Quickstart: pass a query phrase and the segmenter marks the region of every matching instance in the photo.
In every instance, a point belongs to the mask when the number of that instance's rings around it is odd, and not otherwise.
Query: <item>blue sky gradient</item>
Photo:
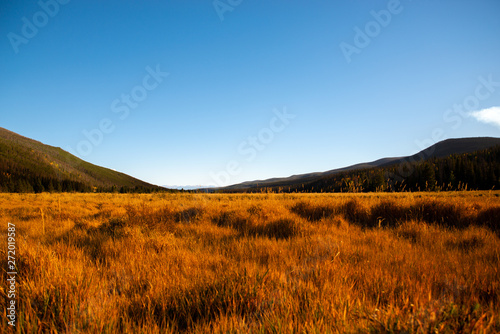
[[[118,170],[152,183],[162,185],[195,185],[224,184],[332,169],[383,157],[413,154],[437,139],[477,136],[500,136],[499,125],[478,122],[469,112],[500,106],[500,2],[495,0],[307,1],[114,1],[42,0],[38,2],[2,2],[0,9],[0,94],[1,126],[25,136],[71,151],[89,162]],[[285,111],[294,117],[280,122],[276,115]],[[348,45],[357,51],[346,56],[341,45]],[[155,79],[151,72],[169,72]],[[83,132],[94,134],[89,140]],[[251,137],[258,141],[253,147]]]

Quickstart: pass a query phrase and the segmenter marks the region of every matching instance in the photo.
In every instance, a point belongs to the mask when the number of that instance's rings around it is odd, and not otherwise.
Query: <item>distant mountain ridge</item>
[[[96,190],[105,191],[147,191],[164,189],[130,176],[110,169],[91,164],[57,147],[46,145],[40,142],[20,135],[0,127],[0,191],[8,192],[71,191],[92,191]]]
[[[443,158],[455,154],[462,154],[487,149],[495,146],[500,145],[500,138],[488,137],[472,137],[470,138],[465,138],[449,139],[441,141],[413,155],[404,157],[392,157],[379,159],[371,162],[366,162],[327,171],[295,175],[289,177],[277,178],[272,178],[264,180],[249,181],[224,187],[218,188],[223,191],[243,191],[256,188],[271,187],[285,187],[317,181],[317,180],[343,172],[373,168],[381,168],[403,163],[412,163],[419,162],[434,158]]]
[[[207,188],[215,188],[215,186],[211,186],[195,185],[163,185],[164,188],[180,190],[195,190]]]

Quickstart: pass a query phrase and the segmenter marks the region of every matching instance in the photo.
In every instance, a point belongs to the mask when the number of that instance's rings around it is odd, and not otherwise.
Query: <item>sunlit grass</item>
[[[15,223],[17,231],[18,302],[16,331],[20,333],[52,332],[144,332],[151,333],[180,332],[399,332],[500,332],[500,242],[499,238],[500,192],[461,192],[456,193],[356,194],[262,194],[257,195],[187,194],[0,194],[0,231],[6,237],[8,222]],[[6,246],[1,248],[2,282],[6,280]],[[2,284],[1,297],[4,306],[8,298]],[[2,315],[2,328],[7,328],[7,318]]]

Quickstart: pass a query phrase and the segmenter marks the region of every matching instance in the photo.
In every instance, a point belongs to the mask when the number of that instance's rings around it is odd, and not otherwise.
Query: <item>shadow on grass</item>
[[[316,205],[312,203],[302,201],[295,204],[289,210],[293,213],[312,222],[338,215],[343,216],[346,221],[364,228],[376,228],[380,227],[391,228],[398,227],[409,221],[418,221],[447,228],[453,228],[462,229],[472,226],[487,227],[500,237],[500,207],[491,207],[475,213],[468,212],[468,208],[458,204],[433,199],[429,200],[421,199],[409,205],[404,205],[393,200],[384,200],[370,207],[365,206],[360,199],[354,198],[342,204],[336,206],[332,205]]]
[[[224,211],[212,219],[212,223],[213,223],[220,227],[225,227],[234,229],[239,232],[240,237],[250,236],[251,237],[264,237],[278,239],[289,239],[299,234],[300,230],[298,225],[294,220],[287,218],[279,219],[264,223],[256,224],[251,218],[245,217],[241,214],[235,211]]]
[[[102,247],[109,240],[117,240],[122,238],[126,235],[124,230],[127,225],[126,221],[120,218],[113,218],[95,228],[84,221],[76,221],[74,227],[62,235],[53,239],[50,243],[51,244],[62,242],[68,245],[71,245],[81,249],[97,264],[102,264],[106,262],[106,255]]]
[[[290,208],[290,211],[300,216],[301,217],[310,221],[318,221],[324,218],[327,218],[335,214],[334,208],[330,206],[317,206],[307,202],[302,201],[298,202]]]

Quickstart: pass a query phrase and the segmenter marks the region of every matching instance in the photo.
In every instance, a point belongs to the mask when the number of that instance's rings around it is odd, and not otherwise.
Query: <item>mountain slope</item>
[[[104,190],[119,188],[149,190],[157,189],[158,187],[132,177],[123,173],[118,172],[86,162],[57,147],[53,147],[17,134],[0,127],[0,191],[41,191],[45,190],[76,191]]]
[[[337,169],[321,172],[303,174],[282,178],[273,178],[265,180],[249,181],[221,188],[222,191],[244,191],[266,187],[270,188],[279,187],[288,187],[300,184],[310,183],[339,173],[379,167],[387,167],[407,162],[412,163],[419,162],[434,158],[443,158],[455,154],[462,154],[482,150],[493,147],[500,144],[500,138],[484,137],[469,138],[449,139],[437,143],[413,155],[405,157],[382,158],[371,162],[362,163]]]
[[[379,164],[377,167],[382,167],[404,162],[417,162],[426,160],[432,158],[443,158],[453,154],[460,154],[469,153],[490,148],[500,144],[500,138],[486,137],[475,137],[471,138],[466,138],[450,139],[444,140],[433,145],[411,156],[402,158],[394,159],[388,163]]]

